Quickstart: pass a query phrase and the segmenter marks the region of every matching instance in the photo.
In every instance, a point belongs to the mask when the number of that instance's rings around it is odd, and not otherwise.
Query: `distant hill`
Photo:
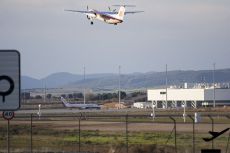
[[[84,78],[84,76],[82,75],[74,74],[66,72],[58,72],[60,73],[55,73],[50,75],[46,77],[41,79],[37,79],[30,77],[26,76],[22,76],[22,89],[42,88],[43,88],[46,86],[48,88],[56,88],[64,86],[70,84],[74,82],[83,80]],[[110,76],[113,74],[108,74],[104,73],[102,74],[91,74],[86,76],[86,79],[88,79],[95,78],[93,79],[100,78]]]
[[[113,89],[118,87],[118,74],[93,74],[87,75],[85,82],[83,79],[83,75],[77,75],[64,72],[52,74],[47,77],[40,80],[25,76],[22,77],[22,88],[24,89],[39,88],[44,87],[46,81],[46,87],[49,88],[63,87],[68,88],[81,88],[85,87],[93,89]],[[165,85],[165,72],[149,72],[147,73],[136,73],[121,75],[121,87],[129,89],[136,88],[148,88]],[[168,85],[180,85],[185,82],[190,83],[212,83],[213,79],[213,70],[207,70],[191,71],[193,70],[185,71],[178,70],[174,71],[168,71]],[[221,83],[230,82],[230,69],[221,69],[215,71],[215,81]]]
[[[24,89],[40,88],[42,88],[42,84],[40,80],[32,78],[33,77],[23,76],[21,78],[21,88]]]

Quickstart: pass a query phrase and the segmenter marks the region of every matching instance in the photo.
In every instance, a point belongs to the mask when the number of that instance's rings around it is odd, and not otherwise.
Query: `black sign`
[[[13,92],[14,88],[14,82],[9,76],[3,75],[1,76],[0,77],[0,81],[5,80],[8,82],[10,86],[8,90],[4,91],[0,91],[0,96],[2,96],[2,101],[4,104],[5,100],[5,96],[9,95]]]

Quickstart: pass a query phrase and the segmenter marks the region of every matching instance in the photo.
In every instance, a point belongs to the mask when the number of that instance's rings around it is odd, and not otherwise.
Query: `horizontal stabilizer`
[[[123,6],[124,7],[136,7],[136,5],[113,5],[111,6],[119,7]]]

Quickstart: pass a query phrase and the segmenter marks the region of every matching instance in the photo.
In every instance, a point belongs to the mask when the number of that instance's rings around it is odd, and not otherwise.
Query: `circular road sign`
[[[3,118],[6,120],[10,120],[14,118],[14,112],[12,111],[4,111],[2,114]]]

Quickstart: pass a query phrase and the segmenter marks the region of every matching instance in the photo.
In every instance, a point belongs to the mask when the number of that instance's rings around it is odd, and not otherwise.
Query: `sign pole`
[[[9,137],[10,129],[9,131],[10,127],[10,120],[7,120],[7,153],[10,153],[10,135]]]
[[[33,128],[33,114],[31,114],[30,118],[31,116],[31,120],[29,121],[31,121],[30,125],[31,123],[30,128],[30,149],[31,153],[33,153],[33,136],[32,138],[33,134],[32,136],[33,132],[32,130],[33,130],[32,126]]]

